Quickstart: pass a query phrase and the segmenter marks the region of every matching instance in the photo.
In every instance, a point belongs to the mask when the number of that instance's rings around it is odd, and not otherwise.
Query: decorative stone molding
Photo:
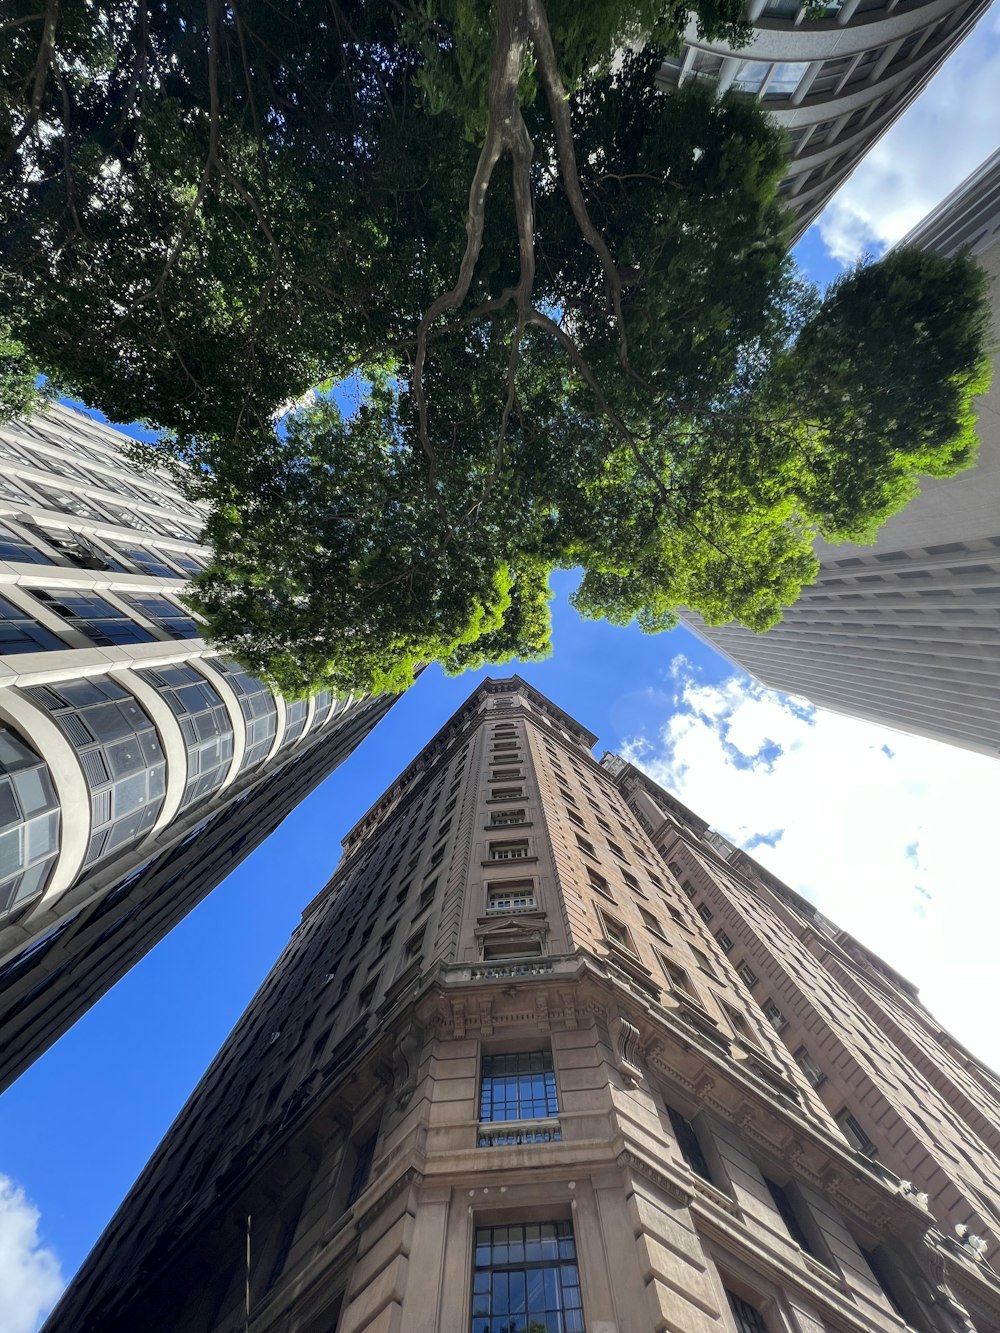
[[[695,1195],[665,1175],[641,1157],[627,1149],[617,1155],[616,1162],[619,1167],[636,1171],[648,1179],[678,1204],[687,1207],[694,1203]]]
[[[609,1031],[614,1047],[616,1065],[627,1086],[634,1086],[642,1080],[642,1070],[638,1062],[639,1029],[620,1013],[610,1022]]]
[[[393,1092],[395,1109],[404,1109],[411,1099],[415,1089],[418,1065],[423,1043],[424,1034],[420,1028],[411,1023],[398,1035],[392,1053],[394,1087]]]
[[[381,1212],[410,1185],[420,1185],[424,1178],[423,1173],[416,1168],[411,1166],[395,1179],[357,1220],[356,1225],[358,1230],[362,1231],[368,1227],[377,1215]]]

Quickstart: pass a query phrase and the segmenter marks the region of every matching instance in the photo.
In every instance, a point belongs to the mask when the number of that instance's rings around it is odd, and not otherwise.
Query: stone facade
[[[226,661],[199,637],[199,621],[177,598],[209,554],[199,541],[206,512],[182,493],[172,477],[140,466],[125,455],[126,437],[74,411],[55,407],[28,420],[0,423],[0,1090],[14,1079],[269,834],[308,792],[346,758],[391,705],[391,699],[334,698],[328,693],[288,703]]]
[[[620,759],[591,757],[594,736],[517,678],[484,683],[344,840],[344,858],[47,1325],[49,1333],[363,1333],[583,1333],[812,1333],[915,1329],[920,1333],[998,1333],[1000,1284],[990,1265],[1000,1191],[985,1170],[973,1191],[954,1149],[985,1166],[1000,1110],[992,1078],[933,1025],[908,985],[708,829],[698,818]],[[910,1094],[939,1143],[912,1149]],[[862,1060],[865,1049],[886,1065],[879,1082]],[[807,1041],[825,1083],[795,1053]],[[871,1138],[857,1139],[845,1108]]]

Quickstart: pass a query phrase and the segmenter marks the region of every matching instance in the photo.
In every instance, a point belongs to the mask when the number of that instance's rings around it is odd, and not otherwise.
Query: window
[[[525,822],[525,810],[522,808],[500,811],[495,811],[491,813],[490,819],[491,825],[498,826],[519,824]]]
[[[696,893],[695,888],[688,881],[684,881],[681,885],[682,890],[689,899],[693,899]]]
[[[283,1275],[298,1227],[305,1201],[304,1193],[292,1208],[287,1218],[276,1250],[267,1282],[264,1292],[269,1292],[276,1284]]]
[[[765,1017],[775,1030],[779,1032],[786,1026],[787,1020],[777,1005],[771,998],[763,1002],[761,1007]]]
[[[825,1075],[820,1067],[811,1056],[805,1046],[800,1046],[794,1053],[794,1059],[810,1084],[814,1088],[820,1087],[825,1080]]]
[[[314,709],[312,722],[310,726],[311,732],[320,728],[327,719],[333,706],[333,694],[329,691],[323,690],[316,693],[314,700]]]
[[[722,1006],[733,1030],[736,1035],[746,1040],[752,1040],[749,1028],[745,1018],[739,1011],[728,1005],[723,1003]]]
[[[10,730],[0,725],[0,918],[43,891],[56,858],[59,846],[60,814],[54,789],[46,764]]]
[[[785,1189],[764,1176],[764,1182],[772,1198],[776,1210],[780,1216],[792,1240],[803,1250],[814,1257],[817,1257],[796,1212],[791,1199]]]
[[[683,969],[664,957],[660,956],[660,962],[673,990],[681,993],[691,998],[696,998],[687,973]]]
[[[547,1050],[524,1053],[482,1056],[480,1089],[480,1122],[485,1123],[517,1121],[536,1118],[551,1118],[558,1115],[558,1102],[555,1077],[551,1052]]]
[[[741,979],[750,990],[757,984],[758,978],[749,965],[744,961],[737,966],[737,972]]]
[[[686,1118],[669,1105],[667,1109],[672,1128],[682,1157],[688,1166],[697,1174],[707,1181],[712,1182],[712,1177],[694,1126]]]
[[[4,656],[66,648],[66,642],[39,624],[29,612],[0,597],[0,656]]]
[[[52,560],[37,549],[28,539],[21,536],[5,524],[0,524],[0,560],[19,563],[51,564]]]
[[[712,976],[716,975],[709,959],[702,951],[691,945],[691,952],[700,969]]]
[[[345,1203],[345,1209],[350,1208],[364,1190],[370,1177],[378,1136],[377,1131],[359,1145],[356,1150],[355,1163]]]
[[[523,799],[524,795],[523,788],[518,787],[514,788],[493,788],[491,794],[491,799],[495,801],[506,801],[518,799]]]
[[[175,603],[163,596],[140,594],[119,593],[118,595],[145,618],[151,621],[160,629],[175,639],[197,638],[201,632],[201,627],[194,618]]]
[[[859,1122],[848,1109],[844,1108],[834,1117],[838,1125],[850,1144],[858,1150],[868,1156],[873,1157],[877,1156],[875,1146]]]
[[[698,904],[696,909],[699,916],[703,921],[707,923],[711,921],[714,915],[711,909],[704,903]]]
[[[186,746],[188,770],[182,808],[216,790],[223,783],[231,764],[233,753],[233,730],[228,713],[219,694],[206,678],[192,668],[184,666],[171,667],[167,666],[154,671],[139,672],[140,678],[151,684],[164,699],[177,719]]]
[[[282,747],[292,744],[300,738],[305,729],[307,719],[309,703],[308,699],[302,698],[287,702],[284,728],[281,743]]]
[[[517,841],[519,842],[489,843],[489,860],[499,860],[522,859],[527,858],[529,854],[528,841]]]
[[[587,866],[587,873],[590,887],[594,890],[610,900],[614,901],[609,884],[605,877],[591,867]]]
[[[728,954],[734,946],[732,940],[725,931],[719,930],[716,934],[716,939],[720,947],[724,953]]]
[[[622,860],[626,860],[625,852],[618,844],[609,839],[608,840],[608,846],[615,856]]]
[[[581,851],[591,856],[595,856],[595,850],[592,844],[586,839],[577,834],[576,839],[578,845]]]
[[[72,627],[100,646],[150,641],[154,638],[149,632],[135,623],[127,612],[114,606],[98,595],[61,590],[57,592],[36,589],[33,594],[43,601]]]
[[[91,795],[91,837],[84,864],[88,867],[149,831],[156,822],[165,794],[165,761],[159,737],[152,723],[133,696],[106,677],[31,688],[25,692],[50,713],[77,752]]]
[[[640,915],[646,928],[659,937],[664,938],[662,929],[657,918],[643,908],[640,908]]]
[[[210,664],[212,668],[220,672],[237,695],[241,711],[246,722],[246,749],[240,767],[240,773],[262,761],[270,751],[276,732],[277,707],[270,690],[264,683],[243,671],[237,664],[220,659],[213,659]]]
[[[623,879],[628,886],[641,896],[643,896],[637,878],[628,871],[622,870],[621,873]]]
[[[422,949],[423,941],[425,930],[421,929],[418,933],[414,934],[406,943],[404,951],[404,958],[407,963],[411,963],[420,957]]]
[[[600,912],[605,935],[609,941],[632,954],[637,953],[632,941],[630,933],[625,925],[615,918]]]
[[[177,570],[168,565],[161,553],[150,547],[135,545],[127,545],[117,542],[112,544],[115,549],[133,563],[141,572],[158,577],[177,579],[181,577]],[[194,573],[199,572],[199,568],[195,566]]]
[[[585,1327],[572,1226],[568,1221],[476,1228],[473,1279],[472,1312],[469,1327],[471,1333],[539,1333],[545,1329],[568,1333],[582,1333]]]
[[[521,776],[520,771],[516,768],[505,769],[496,769],[491,775],[491,781],[499,781],[515,779]]]
[[[536,906],[535,888],[532,881],[515,881],[501,886],[488,885],[487,911],[491,913],[516,912],[534,910]]]
[[[768,1333],[767,1326],[760,1312],[753,1306],[727,1289],[726,1293],[738,1333]]]

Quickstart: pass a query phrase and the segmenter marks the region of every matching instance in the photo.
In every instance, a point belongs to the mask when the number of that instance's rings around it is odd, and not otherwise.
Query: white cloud
[[[630,742],[627,756],[734,842],[752,846],[756,858],[921,988],[921,998],[938,1020],[987,1064],[1000,1068],[1000,1041],[995,1022],[997,995],[996,941],[1000,924],[993,836],[1000,804],[1000,764],[990,758],[818,709],[769,691],[739,674],[709,686],[684,662],[667,673],[670,693],[649,733]]]
[[[821,237],[832,256],[844,264],[853,262],[864,249],[879,252],[903,236],[996,149],[1000,119],[1000,0],[996,0],[972,33],[936,74],[924,91],[866,157],[829,204],[818,221]]]
[[[57,1255],[43,1245],[38,1229],[40,1213],[12,1180],[0,1173],[0,1307],[3,1311],[3,1333],[34,1333],[63,1290],[64,1284]]]

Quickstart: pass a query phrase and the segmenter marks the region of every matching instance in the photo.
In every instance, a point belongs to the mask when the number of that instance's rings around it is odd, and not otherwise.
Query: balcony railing
[[[483,1148],[514,1146],[523,1146],[540,1143],[561,1142],[561,1129],[558,1119],[544,1119],[519,1122],[481,1123],[478,1132],[478,1147]]]

